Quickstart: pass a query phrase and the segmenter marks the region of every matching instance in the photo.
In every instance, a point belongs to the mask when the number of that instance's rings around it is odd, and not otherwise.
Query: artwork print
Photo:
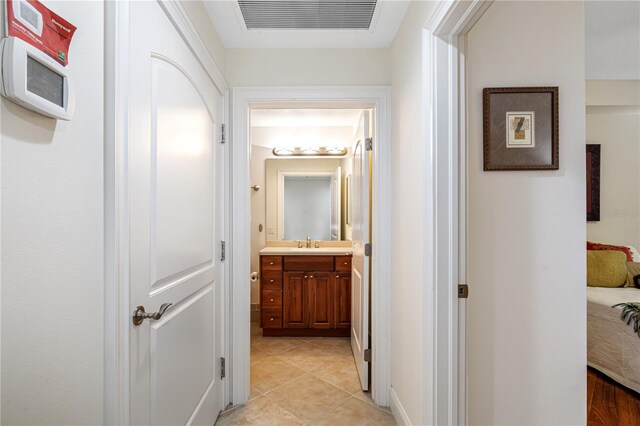
[[[535,126],[535,113],[533,112],[507,112],[506,116],[507,128],[507,133],[506,142],[508,148],[531,148],[535,147],[535,138],[534,134]]]

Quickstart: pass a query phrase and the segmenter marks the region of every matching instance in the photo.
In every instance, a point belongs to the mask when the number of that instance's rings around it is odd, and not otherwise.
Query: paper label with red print
[[[77,28],[66,20],[50,10],[37,0],[6,0],[6,34],[11,37],[19,38],[47,54],[65,67],[68,63],[68,57],[70,42]]]

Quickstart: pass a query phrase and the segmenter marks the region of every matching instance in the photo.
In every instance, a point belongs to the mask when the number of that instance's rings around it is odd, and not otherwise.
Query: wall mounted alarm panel
[[[16,37],[7,37],[0,41],[1,80],[0,91],[2,95],[24,107],[44,115],[65,120],[70,120],[73,114],[74,98],[68,72],[63,66],[45,53]]]

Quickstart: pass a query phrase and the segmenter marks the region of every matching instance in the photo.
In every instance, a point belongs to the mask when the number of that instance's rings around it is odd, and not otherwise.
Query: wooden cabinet
[[[335,277],[335,328],[343,328],[350,329],[351,321],[351,272],[338,272]]]
[[[261,325],[265,336],[348,336],[350,332],[351,300],[351,256],[309,256],[261,256]]]
[[[335,300],[335,282],[333,278],[333,274],[328,272],[309,272],[307,280],[308,297],[307,301],[308,319],[308,327],[316,329],[329,329],[334,328],[335,324],[334,310]]]
[[[285,272],[283,280],[284,291],[283,318],[283,328],[307,328],[307,311],[306,306],[307,294],[306,275],[302,272]]]

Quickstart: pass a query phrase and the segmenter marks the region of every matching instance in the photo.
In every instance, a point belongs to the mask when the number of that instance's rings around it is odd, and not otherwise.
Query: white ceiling
[[[372,20],[371,29],[365,30],[247,30],[237,0],[204,0],[205,6],[217,32],[225,48],[384,48],[389,47],[402,21],[409,5],[410,1],[400,0],[379,0]]]

